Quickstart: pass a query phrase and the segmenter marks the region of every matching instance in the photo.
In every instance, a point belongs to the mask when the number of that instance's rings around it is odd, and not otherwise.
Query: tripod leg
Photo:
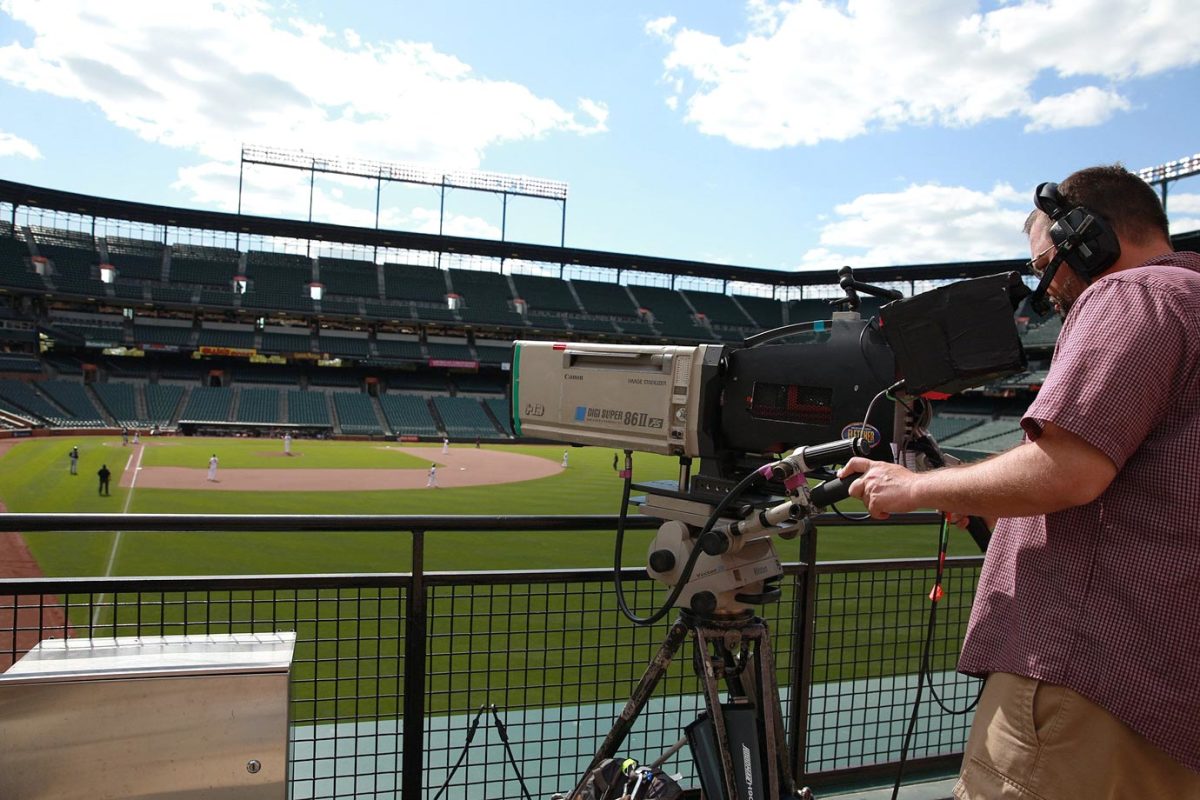
[[[721,770],[726,800],[735,800],[738,796],[733,780],[734,774],[727,730],[717,684],[717,676],[709,655],[709,640],[703,627],[697,626],[695,633],[695,641],[701,666],[701,677],[704,687],[707,710],[712,723],[718,751],[721,756]],[[716,633],[719,638],[724,635],[719,631],[708,631]]]
[[[785,747],[786,739],[773,655],[765,622],[759,626],[755,658],[758,663],[760,678],[758,682],[758,705],[763,720],[768,756],[768,778],[772,787],[782,787],[788,797],[796,797],[796,788]]]
[[[676,619],[663,643],[651,661],[634,691],[570,797],[577,796],[588,774],[605,759],[614,756],[628,734],[636,720],[687,634],[689,627],[680,619]]]

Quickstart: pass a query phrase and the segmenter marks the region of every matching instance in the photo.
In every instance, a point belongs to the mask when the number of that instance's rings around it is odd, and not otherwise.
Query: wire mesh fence
[[[44,638],[85,639],[294,631],[298,635],[290,679],[290,795],[291,799],[426,797],[502,797],[543,796],[572,789],[659,647],[670,621],[639,628],[622,619],[617,609],[611,570],[423,574],[418,569],[405,574],[184,578],[0,579],[0,671]],[[780,700],[798,774],[806,781],[896,762],[917,690],[935,564],[931,561],[786,564],[780,601],[760,609],[771,631]],[[690,643],[685,642],[643,710],[620,752],[647,763],[673,745],[705,706]],[[947,706],[965,707],[976,694],[976,682],[952,672],[981,560],[951,559],[932,639],[931,682]],[[925,687],[910,755],[918,760],[955,755],[963,747],[971,715],[950,716],[933,704]],[[663,598],[660,589],[641,570],[625,570],[624,587],[631,607],[647,611]],[[699,784],[686,747],[665,765],[686,787]]]

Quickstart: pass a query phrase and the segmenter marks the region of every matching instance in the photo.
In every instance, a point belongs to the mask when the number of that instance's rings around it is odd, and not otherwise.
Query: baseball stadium
[[[545,796],[570,789],[637,685],[669,621],[638,628],[620,616],[619,601],[642,613],[658,608],[666,592],[646,576],[646,551],[658,521],[636,513],[620,523],[625,448],[524,436],[510,406],[514,341],[604,345],[738,345],[761,331],[828,319],[842,293],[834,272],[789,273],[621,254],[164,207],[0,181],[0,499],[12,522],[0,543],[0,670],[41,648],[108,641],[132,648],[195,640],[294,646],[286,679],[282,748],[226,782],[283,787],[290,798],[433,797],[440,787],[462,797]],[[971,717],[946,714],[921,693],[923,674],[945,705],[968,709],[978,685],[952,670],[982,558],[966,532],[953,530],[944,577],[937,568],[938,517],[923,512],[867,524],[856,501],[846,500],[795,541],[780,541],[783,575],[778,599],[760,608],[771,630],[788,765],[799,782],[835,796],[859,796],[906,760],[911,775],[945,776],[961,750]],[[1018,315],[1017,327],[1028,368],[938,400],[929,431],[949,454],[974,460],[1019,442],[1019,415],[1042,382],[1059,326],[1057,318]],[[622,751],[647,760],[671,747],[705,705],[704,682],[683,656],[668,667],[622,741]],[[960,280],[1028,269],[1016,261],[859,269],[858,280],[911,295]],[[681,465],[672,455],[633,453],[636,482],[678,480]],[[475,176],[487,192],[539,191],[565,207],[565,186],[522,187],[504,176]],[[301,154],[247,150],[242,157],[294,169]],[[947,595],[926,634],[927,592],[936,574]],[[614,595],[614,529],[630,533],[618,558],[625,600]],[[666,761],[685,788],[701,779],[689,759]],[[381,165],[325,161],[320,167],[360,175]],[[876,315],[883,300],[863,295],[860,315]],[[1200,233],[1175,237],[1178,249],[1200,248]],[[244,754],[212,754],[219,771]]]

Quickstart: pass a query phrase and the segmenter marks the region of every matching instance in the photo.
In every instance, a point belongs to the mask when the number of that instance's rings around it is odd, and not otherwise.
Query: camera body
[[[1026,364],[1012,312],[1028,290],[1014,272],[958,282],[882,306],[877,325],[853,311],[834,311],[830,320],[788,326],[753,336],[740,345],[614,345],[591,343],[515,341],[510,406],[514,430],[519,436],[702,459],[694,491],[714,491],[796,447],[856,437],[864,439],[874,459],[894,461],[894,416],[889,404],[871,401],[901,379],[908,394],[957,391],[1024,370]]]

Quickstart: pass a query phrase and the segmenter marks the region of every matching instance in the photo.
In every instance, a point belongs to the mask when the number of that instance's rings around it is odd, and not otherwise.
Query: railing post
[[[790,692],[791,708],[789,736],[791,744],[792,772],[799,788],[806,783],[806,750],[813,663],[813,646],[815,638],[815,606],[817,583],[816,563],[817,547],[817,531],[814,529],[801,535],[800,554],[803,566],[800,576],[800,607],[793,619],[793,639]]]
[[[427,601],[423,570],[424,531],[414,530],[412,534],[412,580],[406,604],[403,718],[401,789],[402,800],[421,800],[423,790],[424,752],[425,671],[426,664]]]

